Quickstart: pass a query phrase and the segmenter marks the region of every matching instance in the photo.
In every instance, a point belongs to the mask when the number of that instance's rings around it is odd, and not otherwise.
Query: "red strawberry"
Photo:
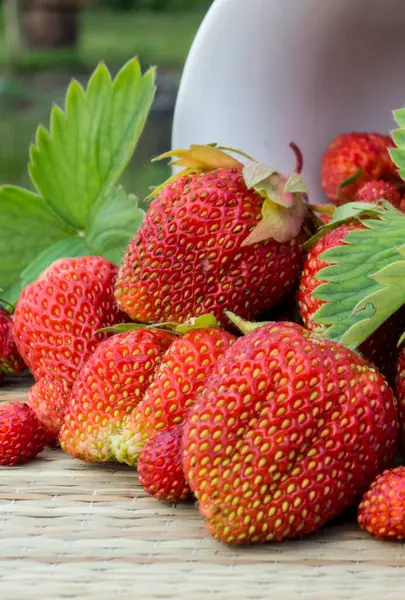
[[[27,404],[16,401],[0,404],[0,465],[7,466],[12,466],[25,463],[36,457],[39,453],[43,451],[48,439],[48,435],[45,429],[28,406]]]
[[[181,443],[183,431],[183,426],[176,426],[153,434],[147,441],[140,454],[138,466],[139,480],[146,493],[164,502],[178,502],[186,499],[191,495],[191,491],[185,480],[182,464]]]
[[[25,365],[17,350],[12,333],[12,316],[0,305],[0,377],[4,375],[17,375],[21,373],[25,370]]]
[[[61,379],[43,378],[32,386],[28,393],[28,399],[27,403],[48,432],[49,436],[49,443],[56,444],[62,424],[64,416],[69,404],[71,387],[68,383]]]
[[[204,147],[193,147],[188,151],[173,152],[182,158],[174,163],[191,167],[181,172],[186,173],[164,186],[152,204],[140,229],[128,248],[119,271],[115,294],[120,307],[134,320],[146,323],[168,321],[183,322],[191,317],[209,312],[225,325],[224,308],[229,308],[248,318],[252,318],[281,301],[291,289],[298,275],[301,262],[301,251],[298,236],[306,211],[305,195],[300,192],[286,193],[287,181],[275,172],[268,176],[269,168],[250,162],[266,175],[263,184],[256,172],[249,174],[242,164],[216,148]],[[255,191],[267,187],[262,193]]]
[[[46,377],[57,378],[61,377],[70,383],[74,382],[80,369],[101,341],[106,338],[107,334],[96,334],[98,329],[115,324],[124,320],[114,300],[113,289],[117,273],[115,265],[101,257],[86,256],[88,257],[62,259],[55,262],[33,283],[26,287],[21,294],[14,314],[13,331],[17,347],[36,380]]]
[[[207,378],[215,364],[224,354],[234,340],[234,336],[217,328],[211,329],[200,329],[186,333],[183,337],[174,341],[164,356],[154,379],[146,391],[142,401],[129,416],[121,433],[113,438],[112,443],[117,460],[133,466],[137,464],[139,453],[145,442],[154,432],[168,428],[183,423],[190,407],[194,404],[197,395],[204,389]]]
[[[388,136],[377,133],[356,132],[337,135],[323,154],[321,172],[322,186],[329,200],[338,205],[355,200],[356,192],[368,181],[381,179],[391,181],[399,181],[397,170],[389,155],[388,149],[394,146],[392,139]],[[357,174],[360,173],[353,184],[338,189],[344,182]]]
[[[383,377],[354,352],[308,331],[296,324],[279,322],[262,326],[236,341],[218,365],[190,413],[183,436],[183,466],[190,488],[196,495],[209,532],[220,541],[231,544],[254,543],[291,538],[312,532],[352,504],[382,469],[391,464],[395,454],[397,439],[397,412],[395,400]]]
[[[388,201],[398,209],[400,209],[401,201],[401,195],[396,185],[382,180],[373,180],[365,183],[359,188],[356,194],[356,201],[375,203],[382,199]]]
[[[310,330],[316,329],[317,325],[314,320],[314,313],[325,303],[321,300],[317,299],[312,296],[313,291],[323,282],[316,278],[317,272],[330,264],[319,258],[322,253],[328,249],[343,245],[346,234],[353,230],[365,227],[359,223],[352,223],[342,225],[326,233],[310,250],[305,261],[299,288],[298,299],[301,317],[305,326]],[[359,347],[359,351],[381,371],[391,384],[395,377],[395,367],[397,352],[397,341],[405,328],[405,318],[404,311],[402,310],[394,314],[384,323]]]
[[[66,413],[60,435],[61,448],[73,456],[86,461],[103,462],[113,460],[110,444],[110,438],[120,427],[124,419],[140,401],[146,389],[153,379],[156,370],[164,352],[172,341],[173,336],[165,332],[141,329],[115,335],[101,343],[85,365],[73,387],[69,407]]]
[[[372,535],[379,539],[386,540],[401,540],[405,539],[405,467],[401,466],[394,469],[385,471],[376,478],[369,489],[364,495],[358,509],[358,521],[361,528],[366,530]]]
[[[399,354],[397,361],[396,367],[397,369],[395,391],[398,402],[399,419],[399,423],[400,429],[399,433],[402,450],[405,453],[405,347],[402,347]]]

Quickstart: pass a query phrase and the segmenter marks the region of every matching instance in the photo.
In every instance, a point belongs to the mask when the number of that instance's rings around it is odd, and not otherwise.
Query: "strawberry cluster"
[[[36,381],[28,395],[28,404],[8,403],[0,407],[0,464],[20,464],[35,457],[47,445],[58,445],[73,457],[90,462],[120,462],[137,468],[144,491],[162,501],[177,502],[194,496],[211,535],[227,544],[258,543],[296,537],[312,532],[366,494],[359,511],[359,524],[382,537],[402,537],[402,529],[382,522],[398,512],[389,510],[375,518],[373,494],[386,494],[386,505],[401,502],[387,472],[366,492],[373,480],[393,464],[400,430],[404,438],[405,375],[404,351],[397,362],[396,340],[405,328],[405,313],[400,309],[355,351],[323,337],[313,317],[324,302],[314,292],[323,281],[316,275],[329,264],[320,256],[328,249],[343,246],[347,233],[365,226],[353,219],[336,228],[326,229],[308,205],[307,190],[298,173],[286,177],[251,159],[245,165],[215,146],[194,146],[188,151],[174,152],[184,170],[158,190],[143,223],[118,267],[101,257],[66,258],[55,262],[22,292],[13,316],[5,314],[0,373],[19,373],[26,364]],[[321,180],[329,199],[338,204],[353,200],[377,203],[383,198],[400,209],[402,202],[398,176],[387,150],[393,144],[387,136],[354,133],[338,137],[325,152]],[[318,229],[318,240],[307,253],[302,244]],[[400,409],[392,391],[397,387]]]

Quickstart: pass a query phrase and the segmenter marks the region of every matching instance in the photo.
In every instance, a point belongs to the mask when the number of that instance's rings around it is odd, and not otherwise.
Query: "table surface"
[[[219,544],[206,534],[201,518],[194,504],[166,505],[146,496],[138,482],[136,470],[115,464],[91,465],[75,460],[58,450],[47,450],[26,466],[0,469],[0,599],[5,600],[36,598],[40,600],[83,600],[151,598],[205,600],[210,598],[266,600],[270,598],[324,600],[403,598],[405,594],[405,551],[402,544],[378,542],[358,530],[353,515],[337,520],[306,539],[248,548],[230,548]],[[25,399],[30,379],[8,380],[0,389],[0,400]]]

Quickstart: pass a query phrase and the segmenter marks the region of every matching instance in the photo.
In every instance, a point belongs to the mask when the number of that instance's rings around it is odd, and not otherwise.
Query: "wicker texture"
[[[353,519],[347,518],[334,523],[309,538],[278,544],[247,548],[228,548],[214,542],[205,532],[199,513],[191,503],[176,506],[165,505],[147,497],[138,483],[136,470],[115,465],[89,465],[73,460],[58,450],[47,450],[35,461],[23,467],[0,468],[0,598],[6,600],[37,598],[42,600],[157,599],[199,599],[266,600],[270,598],[324,600],[404,598],[405,584],[405,551],[402,544],[377,542],[359,531]],[[27,382],[23,380],[2,386],[0,400],[24,399]]]

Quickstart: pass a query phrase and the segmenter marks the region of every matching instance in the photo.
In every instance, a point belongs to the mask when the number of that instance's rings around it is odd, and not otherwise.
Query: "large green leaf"
[[[5,291],[19,280],[20,274],[30,263],[34,257],[59,240],[69,238],[72,234],[72,229],[51,212],[41,197],[23,189],[12,186],[2,186],[0,191],[0,287]]]
[[[48,205],[66,222],[79,229],[85,229],[91,208],[103,194],[107,194],[118,180],[133,153],[146,121],[153,100],[155,89],[155,72],[152,68],[142,76],[138,59],[133,59],[125,65],[113,82],[106,66],[102,62],[96,69],[89,82],[86,90],[76,81],[71,82],[67,94],[65,112],[57,106],[53,106],[49,131],[42,126],[38,128],[35,145],[31,146],[29,170],[32,180]]]
[[[144,214],[134,196],[127,196],[117,182],[129,160],[143,129],[155,93],[155,73],[152,68],[142,77],[138,60],[133,60],[126,64],[113,81],[104,63],[98,66],[85,90],[74,80],[68,89],[65,112],[56,106],[52,109],[50,131],[39,126],[35,145],[31,147],[30,173],[40,195],[12,186],[0,187],[0,286],[3,298],[15,303],[22,288],[33,280],[57,258],[87,255],[102,255],[118,264],[128,243],[142,222]]]
[[[85,231],[87,242],[94,251],[98,252],[119,266],[122,259],[124,250],[133,237],[143,220],[145,212],[139,208],[137,196],[131,195],[127,196],[122,187],[116,187],[112,194],[104,195],[92,209],[90,213],[87,226]]]
[[[330,339],[338,340],[351,347],[356,348],[366,339],[392,314],[405,303],[405,215],[386,203],[381,210],[379,219],[362,219],[366,229],[352,230],[345,237],[346,244],[325,251],[320,258],[330,264],[317,274],[317,278],[325,282],[314,289],[313,296],[326,302],[314,315],[315,322],[326,327],[325,335]]]

